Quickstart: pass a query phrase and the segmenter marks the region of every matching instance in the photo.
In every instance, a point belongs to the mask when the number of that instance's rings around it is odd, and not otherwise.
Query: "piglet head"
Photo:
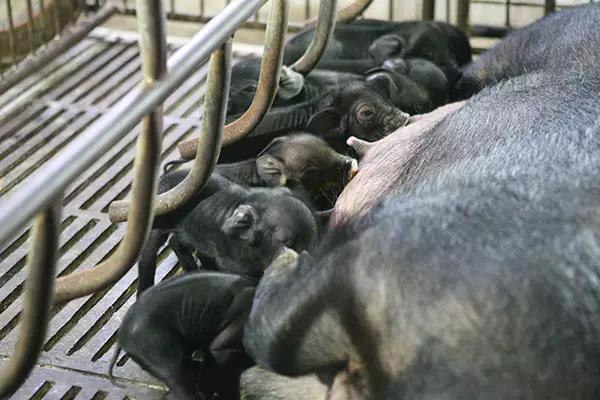
[[[256,160],[257,173],[268,186],[289,186],[300,185],[312,195],[339,192],[358,171],[357,160],[337,152],[322,138],[309,134],[300,134],[288,135],[274,139],[261,153]]]
[[[334,136],[346,139],[351,136],[370,141],[379,140],[407,123],[409,115],[394,106],[385,95],[365,82],[358,82],[342,89],[332,97],[328,104],[315,113],[309,121],[307,129],[311,132],[322,132],[326,136]]]

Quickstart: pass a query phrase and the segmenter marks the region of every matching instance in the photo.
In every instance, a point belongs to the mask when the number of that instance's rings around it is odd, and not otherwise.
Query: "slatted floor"
[[[136,41],[130,38],[96,34],[84,40],[33,76],[0,97],[0,207],[23,181],[73,140],[140,81],[140,61]],[[107,378],[108,363],[113,353],[116,332],[124,314],[135,298],[137,272],[135,268],[110,289],[54,308],[43,352],[32,375],[12,399],[158,399],[163,397],[165,388],[126,357],[121,359],[115,373],[125,388],[114,387]],[[63,275],[75,270],[90,268],[113,252],[124,234],[124,224],[111,225],[106,214],[109,202],[127,196],[132,178],[131,170],[138,127],[126,136],[68,188],[64,204],[58,273]],[[0,249],[0,367],[4,364],[13,350],[18,333],[18,320],[22,304],[21,293],[26,273],[24,268],[28,246],[28,231],[23,231],[6,249]],[[197,131],[207,70],[205,65],[167,101],[165,107],[165,126],[162,155],[164,160],[177,158],[176,143]],[[178,267],[176,258],[168,249],[162,249],[157,276],[162,279],[175,273]],[[170,44],[168,52],[173,53],[175,46]]]

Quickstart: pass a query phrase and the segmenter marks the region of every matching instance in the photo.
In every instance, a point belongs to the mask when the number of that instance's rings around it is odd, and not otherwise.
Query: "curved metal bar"
[[[350,22],[354,20],[364,13],[365,10],[369,7],[373,0],[356,0],[355,2],[345,7],[338,11],[336,21],[337,19],[337,23],[346,23]],[[320,18],[320,14],[318,19],[314,19],[306,22],[304,26],[306,28],[313,27],[317,25]]]
[[[16,391],[25,380],[34,366],[44,343],[49,317],[53,284],[59,244],[61,217],[60,200],[57,205],[37,215],[31,231],[31,247],[28,257],[27,268],[28,272],[24,292],[24,306],[21,314],[20,331],[13,355],[0,373],[0,398],[8,398]]]
[[[106,260],[90,270],[77,271],[56,280],[54,303],[61,302],[84,296],[104,288],[119,280],[135,263],[148,237],[153,220],[154,199],[157,187],[163,120],[162,107],[158,107],[143,119],[142,133],[138,138],[134,163],[134,179],[132,185],[132,205],[129,215],[126,232],[116,251]],[[166,55],[165,18],[162,0],[137,0],[139,41],[145,85],[150,86],[157,80],[161,79],[166,72]]]
[[[363,14],[365,10],[369,7],[373,0],[356,0],[355,2],[345,7],[338,12],[337,17],[337,23],[345,23],[350,22],[354,20]]]
[[[271,8],[266,33],[264,53],[260,71],[258,87],[252,103],[248,109],[241,117],[225,126],[224,130],[223,145],[225,146],[241,139],[255,128],[261,121],[270,108],[277,91],[285,41],[289,6],[289,0],[272,0]],[[181,156],[186,159],[193,159],[196,153],[198,138],[180,142],[178,146]]]
[[[202,131],[197,143],[196,156],[191,169],[185,179],[172,189],[156,196],[155,215],[161,215],[174,210],[192,198],[195,194],[199,192],[206,183],[216,164],[220,152],[228,97],[231,73],[231,39],[224,43],[222,47],[213,53],[210,60],[210,69],[208,77],[208,85],[204,101],[204,109]],[[127,212],[130,205],[130,201],[114,201],[109,208],[109,216],[112,222],[119,222],[127,219]]]
[[[325,51],[326,47],[330,40],[334,30],[336,21],[337,0],[324,0],[320,2],[317,24],[313,39],[309,47],[301,58],[294,63],[291,68],[297,72],[306,75],[312,71],[322,56]]]

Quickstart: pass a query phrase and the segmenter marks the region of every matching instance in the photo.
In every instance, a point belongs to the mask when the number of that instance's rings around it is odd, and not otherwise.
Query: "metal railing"
[[[208,8],[218,9],[219,6],[229,4],[231,0],[197,0],[197,8],[191,9],[189,0],[182,4],[177,0],[170,0],[166,6],[166,14],[168,19],[190,22],[199,22],[203,23],[211,20],[215,14]],[[288,22],[288,29],[293,31],[303,28],[308,24],[316,21],[313,8],[310,0],[305,0],[302,6],[303,13],[295,19]],[[359,15],[371,4],[373,0],[357,0],[353,1],[348,1],[349,4],[341,9],[338,18],[338,22],[345,22],[348,18],[351,19]],[[91,0],[118,5],[122,13],[130,15],[135,15],[137,9],[131,0]],[[266,27],[267,21],[261,13],[257,10],[253,17],[244,23],[244,27],[263,29]],[[390,11],[389,18],[393,18],[393,14],[394,0],[385,0],[388,4]],[[292,2],[297,5],[299,1]]]
[[[4,0],[1,5],[0,32],[0,75],[3,75],[3,71],[14,65],[23,58],[61,33],[77,20],[84,8],[83,2],[79,0]]]
[[[162,0],[138,0],[136,5],[143,79],[141,84],[124,97],[69,145],[23,182],[22,187],[11,194],[0,209],[0,248],[5,246],[13,236],[34,219],[28,263],[28,276],[24,294],[25,300],[21,318],[18,344],[14,353],[0,373],[0,398],[9,397],[23,382],[37,361],[46,332],[51,304],[66,301],[93,293],[114,284],[134,265],[147,238],[155,215],[175,209],[204,186],[214,167],[222,142],[230,143],[243,137],[259,123],[269,109],[276,93],[286,31],[289,0],[272,0],[258,90],[249,110],[236,121],[224,127],[225,114],[231,70],[231,35],[258,11],[267,0],[235,0],[216,15],[183,47],[166,60],[165,13]],[[126,233],[117,249],[109,258],[93,268],[67,275],[54,280],[60,232],[60,212],[65,188],[137,125],[141,120],[143,124],[137,143],[130,205],[126,202],[114,203],[111,208],[111,218],[119,208],[127,218]],[[207,91],[205,96],[202,133],[196,144],[196,157],[190,173],[180,185],[168,192],[156,196],[163,121],[162,105],[166,98],[197,70],[210,55],[210,60]],[[322,0],[315,36],[304,56],[292,67],[302,73],[307,74],[319,60],[335,25],[336,0]],[[358,0],[353,9],[341,9],[339,15],[345,19],[353,19],[368,6],[369,0]]]
[[[502,13],[504,21],[502,27],[513,27],[512,14],[528,9],[535,10],[540,10],[540,14],[546,14],[555,10],[574,5],[597,1],[598,0],[498,0],[421,0],[421,7],[414,16],[410,17],[401,14],[402,8],[411,2],[407,0],[373,0],[371,10],[378,9],[377,17],[390,20],[422,18],[427,20],[436,19],[442,19],[466,28],[469,18],[469,4],[489,8],[491,13]],[[167,18],[180,21],[197,22],[205,22],[210,20],[213,15],[211,11],[221,3],[226,4],[229,0],[197,0],[197,7],[190,7],[190,2],[181,0],[170,0],[166,6]],[[315,0],[298,0],[294,2],[298,11],[288,24],[290,30],[297,30],[306,26],[306,22],[315,16]],[[102,0],[119,6],[122,13],[131,15],[135,15],[135,9],[134,2],[130,0]],[[266,23],[263,13],[257,13],[244,26],[250,28],[264,28]],[[471,24],[491,26],[489,22],[471,18]],[[356,1],[348,6],[349,11],[360,6],[361,1]],[[338,18],[338,22],[342,22],[344,18]],[[538,18],[536,14],[531,21]]]
[[[515,7],[523,7],[543,10],[544,15],[567,6],[594,2],[594,0],[589,0],[573,1],[572,4],[557,7],[557,0],[547,0],[531,1],[527,2],[515,0],[460,0],[448,1],[445,2],[445,19],[449,22],[452,20],[450,12],[455,11],[455,18],[453,22],[467,33],[469,33],[469,27],[470,23],[476,23],[481,26],[486,26],[487,24],[480,21],[470,21],[470,10],[472,5],[504,7],[504,27],[511,28],[513,27],[511,19],[511,10]],[[422,19],[427,20],[432,20],[436,18],[435,11],[436,0],[422,0]],[[454,10],[452,5],[454,2]]]

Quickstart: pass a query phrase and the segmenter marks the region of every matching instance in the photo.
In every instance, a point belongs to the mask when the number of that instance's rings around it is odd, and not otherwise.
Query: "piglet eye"
[[[358,118],[362,120],[367,120],[373,117],[374,113],[373,109],[371,107],[367,106],[363,106],[358,109]]]
[[[249,93],[251,92],[255,92],[257,87],[256,85],[252,84],[247,84],[249,85],[245,85],[242,89],[242,91]]]

